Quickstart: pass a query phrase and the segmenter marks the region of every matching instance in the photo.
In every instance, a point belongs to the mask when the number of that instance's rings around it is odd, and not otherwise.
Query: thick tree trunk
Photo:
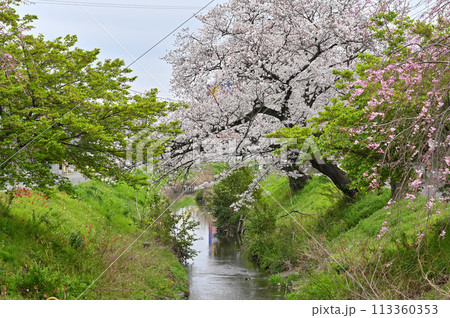
[[[289,183],[290,187],[293,192],[297,192],[304,188],[308,180],[312,179],[311,178],[310,176],[303,174],[302,176],[298,177],[293,177],[289,176]]]
[[[311,178],[308,174],[307,176],[296,163],[298,158],[299,154],[298,150],[294,149],[289,149],[287,155],[287,159],[289,163],[284,169],[288,173],[289,182],[290,187],[293,192],[297,192],[304,188],[307,183]],[[299,176],[293,176],[289,175],[290,174],[295,174]]]
[[[390,184],[391,190],[391,199],[394,201],[396,201],[402,198],[402,192],[403,194],[402,187],[402,183],[400,182],[391,180]]]
[[[314,159],[310,161],[313,168],[314,168],[329,178],[336,186],[339,189],[347,196],[351,198],[355,197],[359,191],[352,189],[350,189],[351,181],[346,175],[346,173],[334,164],[327,162],[321,164]]]

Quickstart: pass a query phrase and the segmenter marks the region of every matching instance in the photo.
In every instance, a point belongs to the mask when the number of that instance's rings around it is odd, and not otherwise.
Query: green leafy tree
[[[66,162],[73,164],[87,177],[97,177],[134,182],[145,179],[144,175],[137,177],[130,173],[132,166],[126,168],[127,142],[138,133],[145,132],[148,140],[145,151],[151,148],[156,155],[162,152],[170,139],[181,132],[178,121],[160,125],[158,119],[181,105],[157,101],[157,90],[153,89],[141,97],[129,93],[130,84],[136,78],[127,76],[132,71],[125,67],[121,59],[98,61],[99,49],[85,50],[76,47],[77,37],[70,35],[50,41],[39,35],[24,34],[24,30],[29,30],[36,17],[27,15],[22,18],[12,8],[1,12],[2,31],[0,41],[0,50],[3,63],[0,75],[0,189],[19,183],[31,186],[46,187],[62,183],[63,179],[50,172],[51,164]],[[155,137],[165,135],[165,143]]]

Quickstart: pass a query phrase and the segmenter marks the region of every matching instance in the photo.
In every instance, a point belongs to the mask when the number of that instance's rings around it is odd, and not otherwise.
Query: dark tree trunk
[[[394,201],[401,199],[402,195],[402,186],[401,182],[391,180],[390,184],[391,190],[391,199]]]
[[[298,158],[299,154],[298,150],[294,149],[290,149],[287,154],[288,164],[284,169],[289,174],[295,174],[299,176],[293,176],[289,175],[288,180],[289,178],[289,183],[290,187],[293,192],[297,192],[303,189],[307,183],[311,178],[308,174],[307,176],[296,163]]]
[[[358,190],[350,189],[351,181],[346,175],[346,173],[334,164],[327,162],[323,164],[314,159],[310,161],[313,167],[314,168],[329,178],[336,186],[339,189],[348,197],[353,198],[358,194]]]
[[[303,189],[307,183],[311,178],[310,176],[303,174],[302,176],[298,177],[293,177],[289,176],[289,183],[290,187],[293,192],[297,192]]]

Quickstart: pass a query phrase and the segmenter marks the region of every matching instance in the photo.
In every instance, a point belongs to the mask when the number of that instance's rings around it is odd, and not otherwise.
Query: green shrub
[[[248,237],[265,233],[266,234],[270,234],[274,233],[276,227],[276,223],[278,211],[275,207],[264,202],[259,202],[247,213],[246,222],[246,235]]]
[[[141,229],[148,229],[152,238],[161,244],[170,247],[183,265],[189,259],[195,256],[196,252],[192,247],[195,240],[194,229],[198,226],[199,222],[193,221],[191,212],[183,213],[183,211],[178,214],[172,212],[172,208],[168,199],[160,194],[149,192],[146,202],[147,206],[141,210],[139,217],[136,221]],[[188,206],[192,206],[195,202],[192,197],[185,197],[173,209],[179,210]]]
[[[292,194],[287,177],[270,176],[263,186],[264,190],[270,191],[271,195],[259,197],[255,205],[246,215],[246,222],[244,240],[245,245],[249,251],[252,259],[265,268],[273,272],[285,270],[290,266],[297,264],[297,247],[302,243],[303,235],[302,229],[297,222],[301,222],[306,227],[310,226],[318,216],[334,202],[339,201],[340,197],[337,189],[326,178],[314,176],[300,192]],[[293,212],[290,217],[287,212]]]
[[[193,244],[196,239],[194,232],[195,229],[200,223],[193,220],[192,217],[192,211],[187,211],[189,212],[176,215],[174,217],[174,224],[170,232],[172,240],[172,248],[175,253],[179,259],[183,264],[186,264],[187,260],[192,258],[196,256],[197,252],[192,248]]]
[[[276,274],[272,274],[269,279],[269,284],[272,286],[280,286],[284,285],[284,278],[278,273]]]
[[[254,176],[250,168],[243,167],[237,170],[231,175],[224,179],[213,187],[213,194],[211,200],[212,213],[215,218],[215,223],[217,227],[218,233],[232,235],[236,233],[241,215],[245,215],[248,210],[247,208],[242,208],[237,213],[231,206],[239,200],[238,196],[246,191],[251,183]]]

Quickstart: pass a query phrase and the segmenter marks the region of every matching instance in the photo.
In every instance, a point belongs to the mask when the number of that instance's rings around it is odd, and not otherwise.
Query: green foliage
[[[247,190],[253,179],[253,174],[250,168],[240,168],[231,175],[224,179],[213,187],[213,192],[211,202],[212,213],[215,218],[215,222],[218,232],[221,233],[233,234],[237,229],[240,217],[240,216],[246,214],[247,208],[241,208],[239,212],[237,212],[232,208],[232,204],[237,202],[239,199],[238,195],[242,194]]]
[[[311,224],[317,216],[327,210],[337,200],[341,200],[341,194],[326,177],[314,177],[300,192],[292,194],[287,177],[273,176],[269,177],[262,185],[265,191],[269,191],[271,195],[262,196],[257,201],[255,205],[246,215],[244,243],[252,259],[264,268],[272,272],[283,270],[288,263],[294,265],[298,264],[296,247],[302,241],[304,233],[296,222],[300,222],[304,225]],[[300,215],[294,212],[289,216],[286,212],[300,211]],[[275,201],[280,202],[283,208]]]
[[[137,224],[140,228],[148,230],[154,240],[166,246],[170,246],[175,254],[179,259],[181,263],[185,264],[187,260],[195,256],[197,252],[192,248],[195,238],[193,231],[200,224],[192,219],[192,213],[189,211],[186,212],[186,207],[196,205],[192,197],[185,197],[178,203],[176,207],[171,207],[168,199],[155,192],[146,191],[146,197],[143,203],[144,207],[138,214]],[[178,209],[178,213],[171,212]]]
[[[280,154],[288,149],[293,147],[296,148],[301,148],[307,139],[312,138],[314,132],[311,127],[303,127],[296,126],[292,127],[284,127],[278,131],[267,135],[266,137],[271,138],[293,139],[297,139],[295,143],[290,143],[274,151],[274,154]]]
[[[279,211],[272,205],[263,202],[261,203],[257,203],[254,208],[251,209],[247,215],[246,220],[246,224],[247,236],[251,233],[257,235],[265,233],[271,234],[275,231],[276,225],[276,221]]]
[[[272,286],[280,286],[284,285],[284,278],[278,273],[276,274],[272,274],[269,279],[269,284]]]
[[[349,299],[349,294],[345,280],[341,275],[324,272],[316,273],[308,272],[308,275],[304,275],[300,280],[296,282],[298,286],[295,291],[287,295],[287,299],[294,300],[326,300]]]
[[[228,172],[230,168],[229,164],[225,163],[217,162],[216,163],[210,164],[209,167],[211,167],[213,171],[214,175],[220,174],[226,172],[227,170]]]
[[[145,176],[131,174],[119,165],[126,157],[128,139],[139,132],[147,132],[148,141],[146,150],[160,154],[173,137],[180,133],[179,123],[157,124],[157,119],[182,105],[157,101],[157,90],[153,89],[144,96],[131,95],[128,90],[135,78],[128,76],[131,70],[124,68],[124,62],[118,59],[98,61],[99,49],[85,50],[76,47],[77,37],[69,35],[46,41],[42,35],[21,35],[19,30],[29,28],[36,16],[26,16],[22,19],[12,11],[0,16],[0,20],[6,31],[13,35],[2,37],[0,41],[0,49],[3,54],[11,56],[15,64],[14,68],[0,74],[0,98],[2,102],[0,109],[1,126],[0,135],[0,162],[4,163],[8,159],[15,156],[12,160],[0,167],[0,187],[3,188],[7,185],[22,184],[29,186],[50,187],[63,182],[63,178],[50,172],[50,165],[66,162],[76,165],[79,171],[90,178],[99,177],[136,183],[145,182]],[[165,134],[166,139],[149,138],[154,132]],[[26,151],[17,152],[27,144]]]
[[[298,278],[299,276],[300,275],[296,273],[292,273],[287,276],[284,277],[279,273],[275,274],[272,274],[269,278],[269,285],[274,286],[284,287],[285,288],[292,284],[292,282]]]
[[[58,268],[50,265],[46,266],[40,263],[34,262],[26,269],[26,274],[21,273],[17,273],[12,280],[9,281],[8,285],[10,291],[18,291],[21,295],[23,297],[27,299],[38,299],[47,298],[51,295],[58,298],[64,299],[64,295],[68,287],[70,288],[71,292],[77,292],[81,293],[83,287],[87,287],[87,282],[83,283],[80,281],[70,284],[71,278],[67,275],[62,275]]]
[[[254,207],[246,215],[244,243],[252,259],[265,268],[274,273],[292,268],[301,275],[293,279],[293,288],[287,299],[356,299],[367,298],[363,289],[349,277],[348,272],[364,286],[365,290],[377,289],[378,297],[385,299],[423,298],[440,299],[450,290],[448,280],[449,274],[448,267],[450,251],[450,240],[441,236],[450,223],[448,203],[437,201],[433,211],[429,212],[425,209],[427,198],[420,197],[411,202],[407,200],[386,207],[390,197],[390,191],[385,189],[379,193],[363,193],[351,202],[340,194],[327,178],[314,176],[300,192],[294,194],[290,190],[287,178],[276,176],[270,176],[263,185],[264,189],[270,191],[272,195],[259,198]],[[273,274],[270,279],[272,285],[276,286],[286,284],[281,274]],[[423,276],[423,272],[440,290],[432,289]],[[382,226],[388,226],[388,231],[378,238]],[[291,217],[286,215],[286,211],[300,211],[304,214],[291,213]],[[425,234],[422,242],[418,245],[418,238],[421,233]],[[371,277],[370,283],[366,282],[367,277]],[[285,208],[281,208],[275,199]]]
[[[172,246],[173,250],[183,264],[186,264],[187,260],[191,259],[197,255],[197,251],[192,248],[194,241],[197,239],[194,233],[195,228],[197,228],[200,223],[193,220],[192,217],[192,212],[188,211],[175,216],[174,219],[175,223],[171,231],[172,242]]]
[[[353,202],[347,202],[343,201],[339,202],[327,210],[321,218],[317,221],[316,229],[321,235],[325,235],[329,239],[333,239],[337,237],[341,234],[356,226],[361,221],[367,218],[376,212],[381,210],[386,205],[390,198],[390,191],[386,190],[380,195],[370,193],[359,197]],[[377,226],[376,230],[378,233],[379,229]]]
[[[386,50],[384,51],[387,56],[399,50],[405,50],[404,45],[408,32],[413,28],[417,34],[424,34],[425,29],[430,30],[431,25],[427,25],[421,21],[415,21],[408,17],[399,18],[397,13],[391,11],[389,12],[380,12],[371,18],[373,24],[368,27],[373,33],[374,38],[385,42],[388,44]],[[415,29],[415,25],[420,25],[421,29]],[[422,31],[418,30],[422,29]],[[411,50],[405,49],[409,51]]]
[[[198,204],[197,197],[196,195],[194,198],[190,196],[185,196],[176,201],[172,208],[172,210],[176,211],[177,210],[188,207],[195,206]]]
[[[249,254],[255,262],[264,268],[273,271],[277,269],[281,269],[286,257],[283,252],[281,246],[283,245],[281,241],[276,238],[276,219],[279,211],[272,206],[264,203],[258,203],[254,208],[250,210],[246,217],[244,243]]]
[[[7,193],[0,193],[0,279],[0,287],[7,286],[6,299],[42,299],[53,296],[59,299],[76,299],[126,248],[130,249],[84,294],[83,299],[166,299],[183,298],[182,294],[187,293],[187,272],[172,251],[173,245],[165,246],[159,244],[148,234],[130,246],[142,231],[135,222],[136,205],[141,211],[146,205],[146,191],[139,191],[136,199],[136,190],[124,184],[108,185],[95,180],[75,187],[75,197],[56,191],[50,197],[40,192],[18,187],[13,193],[13,198],[9,206]],[[149,242],[149,246],[143,247],[142,240]],[[192,242],[185,237],[180,243]],[[181,245],[182,250],[187,245]]]
[[[203,189],[199,189],[195,194],[194,199],[197,205],[201,206],[202,205],[203,205],[205,197],[205,190]]]

